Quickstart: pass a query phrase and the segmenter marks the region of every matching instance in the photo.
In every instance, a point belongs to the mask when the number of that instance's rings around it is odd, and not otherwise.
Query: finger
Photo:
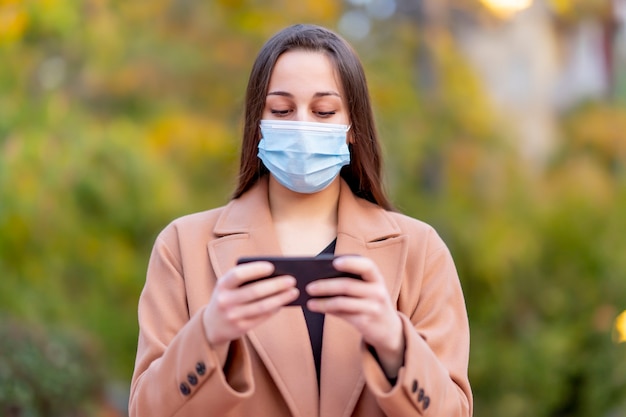
[[[374,317],[380,313],[382,309],[380,304],[372,302],[367,299],[361,299],[339,296],[334,297],[324,298],[313,298],[307,301],[307,308],[316,312],[344,316],[361,317],[362,319]]]
[[[233,268],[220,280],[220,284],[225,288],[233,289],[238,287],[247,282],[262,278],[267,277],[274,272],[274,266],[272,263],[263,261],[256,261],[238,265]]]
[[[372,260],[364,256],[348,255],[338,256],[333,262],[333,265],[337,270],[358,275],[365,281],[372,281],[374,282],[383,280],[377,266]]]
[[[272,296],[296,287],[296,279],[292,276],[283,275],[283,276],[274,277],[265,279],[240,287],[236,290],[232,291],[232,295],[239,304],[244,304],[249,303]]]
[[[280,276],[266,279],[237,287],[233,289],[227,289],[220,291],[218,299],[219,304],[223,310],[228,310],[239,305],[248,304],[256,301],[276,294],[295,287],[296,281],[294,277],[288,276]]]
[[[310,296],[317,297],[328,297],[341,295],[362,298],[366,298],[372,295],[371,283],[367,283],[353,278],[329,278],[327,279],[321,279],[311,282],[306,287],[306,291]]]
[[[297,299],[299,292],[298,288],[292,287],[269,296],[265,297],[249,303],[239,305],[237,308],[233,308],[229,313],[229,320],[235,321],[242,320],[255,320],[259,317],[263,317],[274,313],[284,306]]]

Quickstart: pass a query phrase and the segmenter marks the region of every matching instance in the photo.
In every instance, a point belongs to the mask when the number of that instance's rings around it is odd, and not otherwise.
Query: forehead
[[[317,51],[294,50],[283,53],[278,59],[272,71],[269,84],[269,91],[306,92],[334,91],[341,94],[343,90],[334,62],[326,53]]]

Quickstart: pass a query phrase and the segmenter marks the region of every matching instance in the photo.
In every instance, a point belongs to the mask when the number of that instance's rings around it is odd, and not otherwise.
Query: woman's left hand
[[[364,341],[375,349],[387,377],[392,378],[397,377],[398,370],[402,366],[405,344],[401,320],[390,297],[383,277],[375,263],[368,258],[360,256],[342,256],[334,260],[334,267],[340,271],[360,275],[362,280],[351,278],[337,278],[321,279],[311,283],[306,288],[307,293],[314,297],[328,297],[308,300],[307,307],[312,311],[334,315],[343,319],[350,323],[362,334]]]

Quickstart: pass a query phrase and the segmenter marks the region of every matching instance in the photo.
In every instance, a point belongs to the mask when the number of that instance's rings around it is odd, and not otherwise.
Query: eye
[[[286,110],[281,110],[271,109],[270,111],[272,115],[274,115],[278,117],[284,117],[288,115],[288,114],[292,111],[288,109]]]
[[[336,111],[317,111],[319,112],[315,112],[318,116],[319,117],[323,118],[327,118],[332,116],[336,114]]]

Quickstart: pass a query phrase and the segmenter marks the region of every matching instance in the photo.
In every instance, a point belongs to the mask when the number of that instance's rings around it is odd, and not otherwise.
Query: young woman
[[[354,50],[336,34],[318,26],[296,25],[280,31],[265,44],[254,63],[248,85],[239,184],[231,202],[226,206],[178,219],[165,228],[156,240],[139,306],[140,335],[130,400],[130,416],[310,417],[315,416],[471,416],[472,398],[468,377],[469,329],[463,294],[450,252],[434,230],[424,223],[392,211],[382,187],[380,150],[364,73]],[[254,256],[316,256],[320,254],[338,255],[333,266],[347,276],[314,281],[303,290],[312,297],[303,307],[290,305],[299,295],[294,276],[283,275],[265,279],[275,271],[272,263],[259,261],[237,265],[239,258]]]

